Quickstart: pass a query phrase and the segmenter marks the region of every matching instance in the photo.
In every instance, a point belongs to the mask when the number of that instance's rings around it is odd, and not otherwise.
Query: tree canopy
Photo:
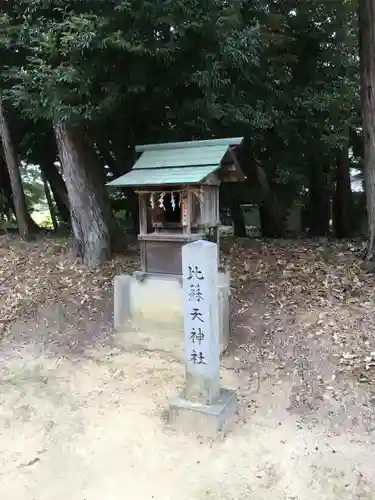
[[[155,0],[151,1],[129,0],[21,0],[16,3],[6,2],[0,9],[1,88],[18,154],[26,161],[43,165],[50,177],[62,176],[58,187],[51,185],[61,206],[67,206],[62,177],[67,185],[68,198],[74,196],[64,172],[54,171],[58,149],[53,131],[56,126],[79,128],[85,137],[84,144],[96,157],[104,176],[128,170],[134,157],[134,144],[141,143],[244,135],[246,146],[241,160],[248,179],[246,185],[222,194],[223,203],[233,208],[249,200],[261,206],[264,234],[277,237],[286,233],[282,221],[288,209],[297,202],[305,206],[309,214],[307,226],[312,234],[321,235],[330,232],[331,201],[336,215],[333,220],[338,236],[351,235],[351,210],[350,167],[361,168],[362,145],[359,91],[358,22],[355,2],[349,0],[328,2],[289,0],[281,2],[276,0]]]

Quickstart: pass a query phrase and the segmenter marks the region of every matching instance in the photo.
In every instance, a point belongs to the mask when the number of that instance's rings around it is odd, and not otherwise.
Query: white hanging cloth
[[[165,194],[163,191],[160,195],[159,200],[159,207],[165,210],[164,201]]]

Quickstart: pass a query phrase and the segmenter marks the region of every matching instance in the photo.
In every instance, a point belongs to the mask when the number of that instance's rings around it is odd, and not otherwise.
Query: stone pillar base
[[[228,389],[221,389],[219,397],[210,405],[189,402],[181,396],[170,401],[168,416],[168,422],[175,429],[193,433],[199,436],[210,438],[214,438],[226,433],[234,418],[234,415],[237,409],[237,399],[236,392]]]

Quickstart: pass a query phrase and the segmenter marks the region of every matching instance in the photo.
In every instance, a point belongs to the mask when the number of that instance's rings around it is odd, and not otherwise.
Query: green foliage
[[[32,165],[23,163],[21,166],[21,172],[26,201],[28,207],[30,211],[38,210],[40,211],[48,209],[45,196],[44,186],[41,180],[39,167]]]
[[[48,229],[54,229],[52,221],[51,216],[49,213],[45,212],[41,213],[33,214],[33,219],[34,217],[35,221],[40,227]]]
[[[9,67],[6,75],[12,83],[10,95],[14,103],[31,117],[74,121],[83,119],[91,120],[106,116],[121,106],[131,119],[138,102],[147,103],[145,116],[156,113],[159,128],[161,118],[166,119],[170,130],[178,126],[183,114],[185,127],[190,121],[195,131],[207,133],[207,120],[249,120],[250,108],[233,113],[233,106],[229,109],[222,97],[233,94],[233,81],[242,71],[250,77],[258,63],[259,30],[255,23],[248,25],[242,21],[238,1],[231,7],[217,0],[203,2],[187,1],[126,2],[113,0],[108,2],[96,1],[78,2],[74,1],[54,2],[53,11],[49,2],[19,2],[3,21],[3,30],[8,29],[10,37],[3,47],[16,49],[24,54],[21,71],[18,64]],[[142,116],[142,106],[137,109]]]
[[[105,0],[19,0],[5,3],[0,9],[0,54],[4,60],[0,77],[7,98],[18,114],[11,117],[22,157],[32,163],[51,162],[57,156],[50,123],[65,121],[82,124],[90,133],[101,158],[115,175],[126,170],[133,161],[132,148],[135,143],[242,135],[246,137],[249,153],[243,163],[250,183],[255,184],[253,164],[258,161],[266,172],[272,189],[284,200],[298,199],[309,181],[311,169],[318,164],[325,163],[331,176],[336,150],[343,147],[351,130],[359,128],[359,97],[356,12],[354,2],[333,0],[328,2],[290,0],[279,2],[272,0],[203,0]],[[251,196],[256,200],[260,193],[247,187],[230,192],[241,198]],[[361,136],[350,134],[350,140],[355,139],[355,150],[360,152]]]

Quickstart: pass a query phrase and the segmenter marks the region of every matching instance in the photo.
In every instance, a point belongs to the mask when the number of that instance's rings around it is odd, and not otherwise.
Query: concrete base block
[[[203,437],[214,438],[227,431],[237,409],[237,396],[235,391],[225,389],[221,389],[219,397],[210,405],[189,402],[181,396],[170,401],[169,408],[168,420],[172,427],[182,431],[190,432]]]
[[[117,331],[121,331],[131,316],[130,305],[130,292],[132,280],[132,277],[128,275],[119,275],[114,277],[114,327]]]
[[[135,273],[135,276],[125,275],[116,276],[114,280],[114,328],[121,333],[138,330],[153,335],[156,330],[165,338],[174,338],[183,352],[184,328],[183,294],[181,277],[166,275],[154,275]],[[229,323],[229,311],[230,277],[229,273],[219,272],[218,277],[219,319],[220,341],[221,353],[227,348],[230,334]],[[140,339],[136,339],[139,344]]]

